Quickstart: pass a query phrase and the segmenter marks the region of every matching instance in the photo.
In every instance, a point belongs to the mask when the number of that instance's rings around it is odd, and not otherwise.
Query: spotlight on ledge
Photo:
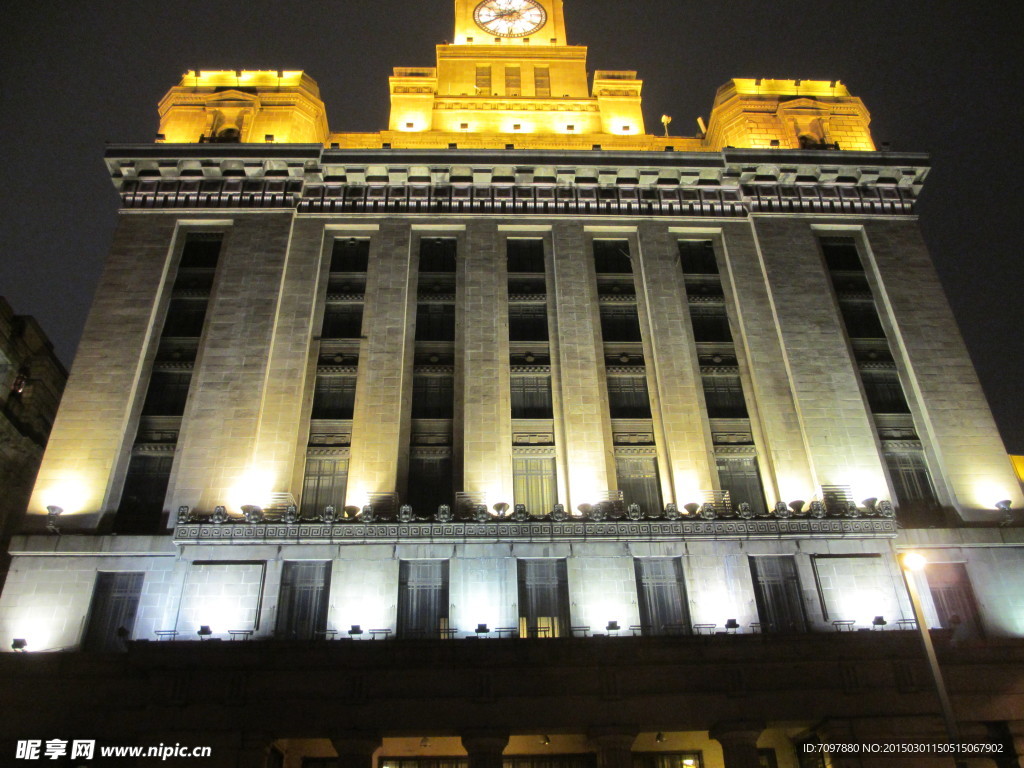
[[[900,559],[903,569],[914,571],[918,571],[923,569],[927,564],[927,559],[921,554],[917,552],[905,552]]]
[[[350,629],[347,633],[354,639],[363,634],[363,630],[362,630],[360,625],[356,624],[357,625],[351,625]]]
[[[551,741],[550,736],[549,736],[545,734],[541,737],[540,743],[545,746],[550,745]]]
[[[664,743],[666,740],[666,735],[662,732],[657,732],[655,739],[656,743]]]
[[[728,634],[734,634],[738,631],[739,627],[738,621],[734,618],[729,618],[726,622],[724,626]]]
[[[210,625],[201,625],[197,633],[201,641],[209,637],[213,634]]]
[[[419,743],[419,748],[429,748],[431,745],[429,737],[423,737]]]
[[[1011,525],[1014,521],[1014,516],[1011,510],[1012,502],[1009,500],[1001,500],[995,504],[996,509],[1002,511],[1004,516],[1002,521],[1000,523],[1001,526]]]
[[[60,530],[57,524],[59,518],[64,511],[61,507],[54,505],[49,505],[47,508],[47,515],[46,528],[48,532],[59,535],[60,534]]]
[[[23,638],[15,638],[13,641],[11,646],[14,651],[21,652],[26,652],[27,644],[27,640]]]
[[[606,630],[609,632],[618,632],[621,628],[617,621],[618,620],[612,620],[607,623]]]
[[[482,635],[489,634],[490,630],[486,623],[479,623],[476,628],[475,631],[477,635]]]
[[[875,616],[872,622],[872,629],[880,631],[884,629],[888,622],[885,620],[884,616],[879,615]]]

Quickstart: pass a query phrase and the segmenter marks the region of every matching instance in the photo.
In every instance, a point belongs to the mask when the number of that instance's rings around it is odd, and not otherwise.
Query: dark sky
[[[637,69],[643,79],[647,130],[657,132],[661,113],[673,115],[673,134],[692,135],[698,114],[707,118],[716,88],[731,77],[842,79],[872,112],[874,137],[898,150],[930,152],[934,165],[920,205],[922,227],[1009,450],[1024,454],[1024,416],[1016,402],[1024,376],[1024,334],[1021,329],[1024,270],[1019,262],[1024,234],[1020,185],[1022,111],[1015,93],[1024,77],[1017,30],[1003,12],[1011,4],[912,0],[803,1],[565,0],[570,43],[590,45],[589,69]],[[393,66],[431,66],[435,44],[452,36],[452,0],[245,0],[223,1],[36,0],[7,7],[0,32],[0,290],[18,313],[35,315],[67,365],[71,362],[114,225],[117,199],[102,162],[104,143],[150,142],[157,130],[157,100],[190,68],[306,69],[319,83],[334,131],[375,131],[387,126],[387,78]]]

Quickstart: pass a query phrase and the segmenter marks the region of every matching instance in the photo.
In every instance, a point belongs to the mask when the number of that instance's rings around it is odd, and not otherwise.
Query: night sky
[[[814,1],[564,0],[570,43],[590,45],[589,69],[636,69],[643,80],[647,131],[660,132],[659,115],[673,115],[672,134],[693,135],[698,114],[707,119],[716,88],[732,77],[841,79],[872,111],[875,142],[890,141],[893,150],[929,152],[934,164],[919,207],[923,230],[1009,451],[1024,454],[1024,416],[1017,403],[1024,369],[1021,297],[1024,293],[1022,187],[1010,177],[1021,168],[1022,111],[1014,94],[1024,78],[1016,31],[996,3],[907,0]],[[387,78],[393,66],[433,66],[435,44],[452,37],[452,0],[156,1],[94,0],[87,2],[37,0],[9,6],[0,28],[0,289],[17,313],[34,315],[53,341],[59,356],[69,367],[113,231],[118,201],[102,162],[104,143],[149,143],[157,130],[156,102],[189,69],[305,69],[318,81],[333,131],[377,131],[387,126]]]

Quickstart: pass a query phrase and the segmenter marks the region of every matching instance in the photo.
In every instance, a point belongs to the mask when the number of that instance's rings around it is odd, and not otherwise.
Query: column
[[[725,768],[759,768],[760,763],[757,752],[757,742],[765,726],[764,722],[748,720],[721,722],[710,729],[709,734],[710,738],[719,741],[722,746]]]
[[[378,733],[353,731],[343,733],[331,739],[332,744],[338,755],[337,768],[372,768],[374,752],[382,745],[382,738]]]
[[[502,754],[509,741],[509,734],[505,732],[486,730],[473,730],[462,734],[461,740],[469,759],[469,768],[503,768]]]
[[[597,768],[632,768],[632,746],[636,736],[636,730],[631,728],[608,727],[591,730],[588,736],[597,753]]]

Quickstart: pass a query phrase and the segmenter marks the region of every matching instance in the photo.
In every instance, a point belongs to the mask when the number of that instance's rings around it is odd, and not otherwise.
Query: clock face
[[[545,9],[534,0],[484,0],[474,10],[474,19],[478,26],[495,36],[502,37],[523,37],[531,34],[543,27],[547,20]]]

